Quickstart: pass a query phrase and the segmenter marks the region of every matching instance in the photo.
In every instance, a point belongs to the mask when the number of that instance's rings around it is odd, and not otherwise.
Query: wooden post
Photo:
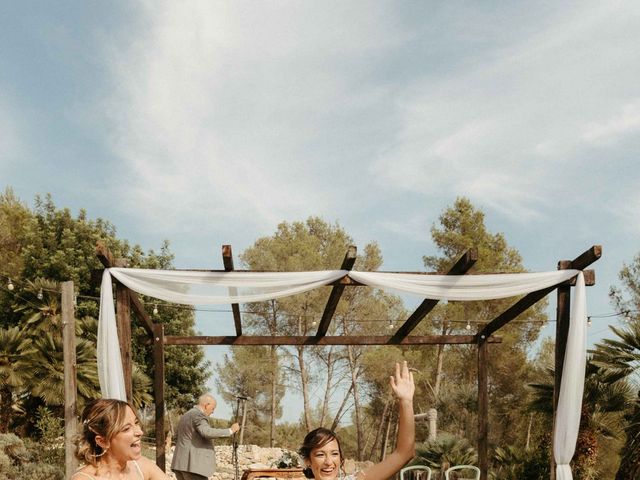
[[[244,434],[246,422],[246,419],[247,399],[243,399],[242,402],[242,409],[241,424],[239,440],[239,444],[242,445],[244,442]]]
[[[128,403],[132,401],[132,372],[131,339],[131,333],[130,292],[128,287],[116,282],[116,308],[118,336],[120,348],[125,388]]]
[[[381,446],[380,457],[380,461],[384,460],[386,456],[386,452],[389,439],[389,435],[391,427],[392,420],[393,414],[393,409],[390,409],[386,421],[385,431],[383,439]],[[382,422],[386,419],[381,419]]]
[[[163,472],[166,471],[165,445],[165,419],[164,382],[165,373],[164,356],[164,328],[162,324],[153,324],[154,333],[153,342],[154,380],[155,423],[156,439],[156,462]]]
[[[478,373],[477,371],[478,379],[478,456],[479,466],[481,473],[480,480],[488,480],[488,364],[488,354],[487,350],[488,344],[483,336],[481,336],[478,343]]]
[[[65,456],[65,478],[69,480],[78,467],[78,463],[74,455],[73,438],[77,432],[77,376],[75,330],[74,299],[74,285],[72,281],[62,282],[61,289],[61,303],[64,373],[64,404],[65,426],[64,436]]]
[[[563,369],[564,360],[570,322],[570,297],[571,295],[570,286],[560,286],[557,290],[556,328],[555,353],[554,383],[553,406],[553,416],[554,420],[553,425],[550,457],[551,475],[551,480],[555,480],[555,476],[556,464],[553,451],[553,431],[555,431],[555,415],[557,408]],[[568,269],[572,267],[572,261],[560,261],[558,264],[558,270]]]

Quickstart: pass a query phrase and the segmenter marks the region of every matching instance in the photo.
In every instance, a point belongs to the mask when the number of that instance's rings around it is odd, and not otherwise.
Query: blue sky
[[[612,313],[607,294],[621,267],[640,251],[640,198],[637,154],[640,146],[640,3],[631,1],[532,2],[234,1],[4,2],[0,13],[0,179],[29,204],[35,195],[51,192],[57,205],[113,221],[120,236],[150,249],[169,238],[179,268],[221,268],[220,245],[232,244],[237,255],[259,237],[273,233],[279,222],[302,220],[313,214],[341,224],[361,247],[371,241],[379,241],[387,270],[422,270],[422,256],[436,253],[428,232],[442,210],[463,194],[485,212],[488,229],[503,233],[531,271],[553,270],[559,259],[572,259],[595,243],[603,245],[603,258],[595,264],[598,284],[588,290],[589,314]],[[590,344],[602,338],[615,318],[595,319],[589,334]],[[230,315],[222,328],[233,331]]]

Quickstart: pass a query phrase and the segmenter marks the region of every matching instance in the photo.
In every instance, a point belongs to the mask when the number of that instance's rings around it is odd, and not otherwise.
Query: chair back
[[[445,472],[445,480],[453,480],[454,478],[457,480],[479,480],[481,473],[479,468],[475,466],[471,465],[457,465],[447,469]],[[460,477],[451,475],[451,473],[458,470],[473,471],[473,476],[469,477],[470,476]]]
[[[416,474],[416,478],[420,478],[422,480],[431,480],[431,476],[432,472],[428,466],[424,465],[414,465],[412,466],[405,467],[400,470],[400,480],[408,480],[413,472],[414,470]],[[419,474],[424,473],[422,472],[426,473],[426,478]],[[406,473],[407,479],[404,478]],[[421,476],[419,477],[417,475]]]

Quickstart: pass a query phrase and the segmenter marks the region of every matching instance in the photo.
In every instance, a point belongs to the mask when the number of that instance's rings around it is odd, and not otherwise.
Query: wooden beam
[[[233,271],[234,269],[232,250],[231,245],[222,245],[222,253],[224,269],[225,272]],[[242,335],[242,327],[241,316],[239,308],[239,304],[235,303],[231,305],[232,309],[236,333],[238,336]],[[229,288],[230,292],[237,293],[235,288]]]
[[[325,336],[342,294],[344,290],[345,284],[334,284],[331,291],[317,330],[316,336],[319,337]],[[351,270],[355,262],[357,254],[357,246],[350,245],[340,268],[342,270]]]
[[[154,377],[153,382],[154,390],[156,446],[156,462],[163,472],[166,470],[166,461],[165,450],[166,446],[165,427],[165,410],[164,387],[165,373],[164,350],[164,326],[161,324],[153,324],[153,349]]]
[[[478,364],[477,378],[478,386],[478,462],[481,473],[480,480],[488,480],[488,448],[489,444],[488,439],[488,430],[489,426],[488,413],[489,400],[488,393],[488,353],[487,349],[488,345],[485,340],[481,339],[478,342],[477,360]]]
[[[514,304],[487,324],[483,328],[477,335],[478,339],[486,338],[505,325],[557,288],[557,286],[553,286],[545,289],[529,293]]]
[[[131,328],[130,305],[130,290],[125,286],[118,282],[116,285],[116,319],[120,351],[124,378],[124,384],[126,393],[127,401],[131,402],[132,398],[132,365],[131,342]]]
[[[74,285],[72,281],[66,281],[61,284],[61,303],[64,375],[64,424],[65,468],[65,478],[71,478],[77,469],[78,462],[74,454],[74,439],[77,434],[77,374],[76,351],[75,318],[73,299],[74,295]]]
[[[424,318],[437,304],[440,300],[429,299],[425,299],[397,331],[392,338],[394,342],[399,341],[410,333]],[[463,275],[474,265],[478,258],[478,253],[477,249],[473,248],[463,254],[447,273],[447,275]]]
[[[575,278],[560,284],[527,294],[504,312],[487,324],[477,335],[479,339],[483,336],[488,337],[500,328],[512,320],[557,288],[564,285],[575,285]],[[592,247],[571,261],[563,261],[559,262],[559,269],[581,269],[591,264],[600,258],[602,251],[601,247],[597,245]],[[585,284],[590,286],[595,284],[595,273],[591,270],[583,271],[585,278]],[[561,264],[564,267],[560,268]]]
[[[384,345],[390,344],[391,337],[387,336],[324,336],[320,337],[314,336],[165,336],[165,345],[225,345],[244,346],[267,345]],[[429,345],[452,344],[474,344],[478,342],[475,335],[432,335],[430,336],[413,336],[407,337],[394,344],[403,345]],[[501,343],[502,339],[498,337],[491,337],[486,340],[490,343]]]
[[[110,251],[106,245],[102,242],[98,242],[96,246],[96,255],[100,261],[106,268],[110,268],[115,266],[115,259]]]
[[[151,336],[153,336],[153,328],[154,324],[147,313],[145,309],[136,292],[129,290],[130,294],[130,298],[131,304],[135,312],[142,321],[142,325],[149,334]]]
[[[594,245],[589,249],[584,252],[573,260],[571,262],[571,269],[585,270],[584,269],[602,257],[602,245]]]

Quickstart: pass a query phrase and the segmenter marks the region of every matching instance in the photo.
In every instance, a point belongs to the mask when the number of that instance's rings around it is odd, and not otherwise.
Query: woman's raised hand
[[[399,400],[412,400],[415,389],[413,375],[409,369],[406,361],[402,361],[402,365],[396,362],[395,374],[390,377],[390,384],[395,394]]]

